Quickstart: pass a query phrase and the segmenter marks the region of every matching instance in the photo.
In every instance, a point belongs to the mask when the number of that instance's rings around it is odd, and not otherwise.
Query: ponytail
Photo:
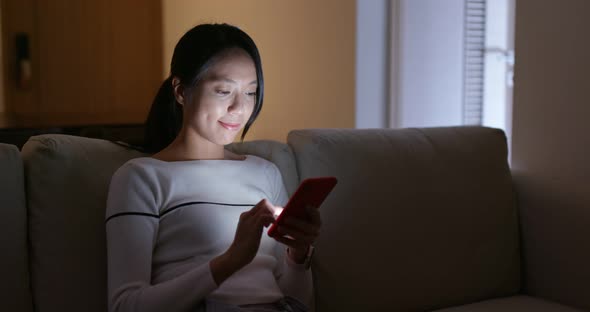
[[[145,124],[145,134],[143,146],[144,151],[148,153],[155,153],[163,149],[173,141],[179,132],[182,125],[182,107],[176,101],[172,84],[172,75],[162,83],[162,84],[153,102]]]

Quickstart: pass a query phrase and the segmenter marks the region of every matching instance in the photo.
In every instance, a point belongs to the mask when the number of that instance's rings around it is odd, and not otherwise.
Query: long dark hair
[[[182,126],[183,112],[182,107],[176,100],[172,83],[173,77],[177,77],[186,89],[194,87],[200,80],[204,72],[212,65],[214,57],[226,50],[232,48],[240,48],[249,54],[255,64],[257,79],[257,85],[255,106],[252,113],[243,130],[241,138],[242,142],[250,127],[256,119],[262,107],[264,92],[264,82],[260,54],[253,40],[245,32],[234,26],[226,24],[202,24],[191,29],[183,35],[175,47],[171,63],[170,75],[162,84],[153,102],[145,124],[145,135],[143,147],[144,151],[150,153],[156,153],[170,144],[178,134]]]

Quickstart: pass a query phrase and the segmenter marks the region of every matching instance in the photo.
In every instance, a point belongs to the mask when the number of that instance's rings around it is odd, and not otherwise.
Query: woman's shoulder
[[[252,156],[252,162],[256,162],[260,167],[259,173],[257,181],[258,185],[264,189],[266,193],[268,198],[276,205],[282,205],[286,204],[284,197],[282,193],[284,186],[281,172],[278,166],[273,162],[262,157],[256,156]]]
[[[248,155],[252,163],[254,163],[259,173],[264,175],[267,179],[273,183],[278,180],[282,180],[282,175],[280,170],[278,166],[272,161],[259,156],[253,155]]]
[[[114,181],[119,181],[123,180],[128,182],[136,182],[140,181],[144,183],[151,181],[153,181],[155,162],[153,162],[151,157],[139,157],[128,160],[115,171],[111,179],[111,184]]]
[[[108,220],[113,216],[122,213],[137,212],[153,214],[157,214],[158,208],[162,198],[160,181],[154,171],[150,166],[150,160],[142,157],[128,160],[116,170],[111,178],[108,193],[106,215]]]
[[[265,170],[266,171],[278,171],[278,168],[275,163],[260,156],[254,155],[244,155],[247,157],[246,160],[249,160],[253,165]]]
[[[154,163],[152,160],[154,158],[148,157],[136,157],[138,158],[133,158],[128,160],[121,165],[117,170],[116,172],[135,172],[148,170],[153,167]]]

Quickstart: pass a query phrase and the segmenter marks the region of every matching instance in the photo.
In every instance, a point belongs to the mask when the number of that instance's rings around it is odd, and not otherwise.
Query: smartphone
[[[310,220],[305,207],[308,205],[319,208],[325,199],[337,183],[336,177],[326,176],[324,177],[317,177],[305,179],[299,186],[295,192],[288,201],[283,210],[278,216],[275,221],[268,230],[268,236],[273,237],[278,235],[277,227],[283,224],[285,219],[292,217]]]

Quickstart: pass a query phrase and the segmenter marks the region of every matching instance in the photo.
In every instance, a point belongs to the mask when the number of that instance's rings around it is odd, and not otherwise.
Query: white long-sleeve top
[[[225,252],[233,241],[240,214],[250,209],[265,197],[277,206],[283,206],[289,200],[279,170],[273,163],[253,155],[247,155],[246,160],[197,160],[168,162],[147,157],[132,159],[116,171],[111,180],[107,202],[106,221],[108,268],[108,301],[109,311],[181,311],[190,310],[207,298],[238,305],[273,302],[286,295],[294,296],[304,303],[310,304],[313,291],[311,271],[293,262],[285,254],[285,247],[267,235],[267,228],[263,234],[259,250],[253,261],[235,273],[218,286],[213,279],[209,264],[210,260]]]

